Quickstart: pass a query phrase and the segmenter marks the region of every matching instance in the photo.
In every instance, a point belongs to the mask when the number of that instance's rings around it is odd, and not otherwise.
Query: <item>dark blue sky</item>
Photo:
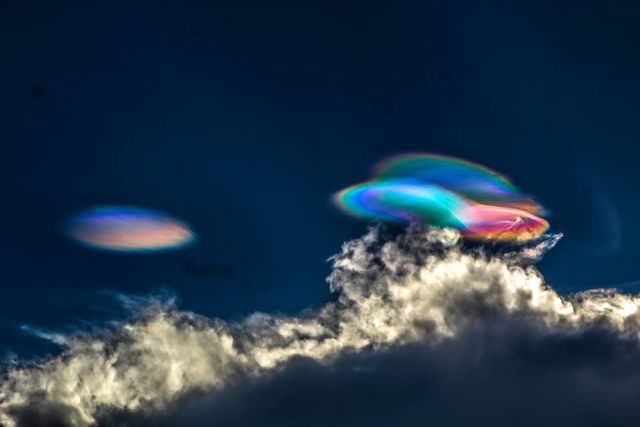
[[[211,316],[238,318],[256,310],[293,313],[329,300],[326,258],[337,252],[342,241],[361,235],[366,224],[344,217],[328,201],[332,192],[365,178],[371,165],[389,155],[407,151],[431,151],[470,159],[505,173],[549,208],[552,229],[566,235],[540,266],[548,281],[559,290],[589,288],[638,279],[640,201],[635,197],[640,180],[637,115],[640,111],[639,6],[591,1],[509,2],[505,1],[377,2],[336,1],[234,2],[3,1],[0,5],[0,173],[3,185],[0,321],[0,349],[21,354],[39,350],[43,344],[19,331],[20,324],[53,329],[113,315],[104,289],[137,294],[168,288],[181,297],[181,307]],[[122,255],[97,252],[75,246],[61,235],[58,224],[66,216],[91,205],[126,204],[165,210],[191,223],[201,238],[192,249],[160,255]],[[232,276],[193,277],[184,272],[184,262],[232,266]]]

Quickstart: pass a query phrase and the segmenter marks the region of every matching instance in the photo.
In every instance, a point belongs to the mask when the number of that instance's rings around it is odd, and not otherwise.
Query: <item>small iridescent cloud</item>
[[[186,223],[161,212],[153,210],[127,206],[102,206],[88,209],[70,217],[65,222],[65,232],[68,237],[83,245],[97,249],[122,252],[133,252],[162,251],[181,248],[193,243],[196,239],[196,235]]]

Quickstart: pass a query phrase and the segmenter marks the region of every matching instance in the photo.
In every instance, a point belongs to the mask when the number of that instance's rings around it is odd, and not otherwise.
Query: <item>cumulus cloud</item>
[[[391,369],[422,393],[428,401],[441,401],[443,392],[454,394],[482,386],[485,375],[497,374],[489,389],[516,385],[512,376],[497,375],[503,365],[512,370],[533,366],[535,390],[553,389],[552,395],[560,397],[554,385],[569,387],[595,383],[599,391],[608,390],[591,360],[581,362],[579,371],[562,369],[556,358],[580,349],[606,364],[604,370],[640,360],[636,339],[640,330],[639,297],[600,290],[562,297],[546,284],[532,262],[556,243],[560,236],[549,236],[532,246],[518,247],[508,252],[488,252],[480,248],[465,248],[456,231],[412,229],[396,237],[388,237],[375,227],[364,236],[344,244],[341,253],[332,258],[334,269],[327,280],[337,300],[312,313],[287,318],[257,313],[238,323],[225,322],[178,310],[173,303],[147,303],[136,318],[95,336],[68,337],[60,342],[66,347],[60,356],[28,365],[8,367],[0,386],[0,423],[5,426],[26,425],[164,425],[162,420],[173,420],[173,425],[198,425],[196,414],[215,414],[218,425],[243,425],[233,412],[239,401],[254,402],[268,390],[305,390],[304,377],[334,379],[331,384],[346,382],[365,394],[368,375],[393,376]],[[369,425],[382,425],[386,415],[394,419],[399,415],[376,408]],[[345,396],[345,388],[329,386],[330,395]],[[433,408],[433,420],[444,414],[442,405]],[[355,409],[362,404],[363,396],[350,397]],[[418,414],[420,404],[407,408],[404,414]],[[301,419],[294,417],[279,424],[300,425]],[[480,395],[472,402],[483,402],[491,407],[488,396]],[[548,366],[561,375],[549,375],[540,366]],[[253,425],[251,417],[243,412],[245,425]],[[414,379],[427,374],[421,387]],[[319,414],[314,422],[306,419],[307,426],[324,419]],[[188,416],[176,409],[189,406]],[[278,396],[277,392],[270,402],[277,406]],[[260,405],[250,413],[260,416]],[[330,399],[334,408],[343,401]]]

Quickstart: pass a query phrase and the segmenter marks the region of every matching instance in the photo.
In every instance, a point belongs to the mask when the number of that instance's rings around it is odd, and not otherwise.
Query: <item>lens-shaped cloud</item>
[[[74,240],[84,245],[97,249],[124,252],[163,251],[182,247],[195,242],[195,235],[187,224],[158,211],[132,207],[110,206],[89,209],[67,219],[65,226],[66,234]]]
[[[345,212],[357,218],[412,224],[416,223],[456,228],[469,238],[493,240],[527,240],[539,237],[549,226],[548,221],[536,215],[545,211],[533,198],[521,192],[505,177],[485,167],[459,159],[429,154],[409,154],[394,157],[382,162],[374,170],[374,175],[369,181],[348,187],[334,195],[334,203]]]
[[[528,240],[541,236],[549,227],[548,222],[542,218],[525,211],[519,209],[497,206],[475,204],[467,206],[462,215],[465,221],[465,236],[471,238],[498,240]]]
[[[382,179],[410,178],[437,185],[456,193],[477,203],[496,204],[501,206],[517,208],[536,214],[542,214],[544,210],[533,198],[521,192],[507,177],[479,164],[448,156],[424,153],[411,153],[391,157],[379,163],[374,169],[374,178]]]
[[[393,180],[370,181],[349,187],[337,193],[334,197],[334,203],[346,213],[358,218],[369,219],[379,219],[402,223],[425,222],[445,227],[461,228],[465,224],[454,214],[466,206],[466,202],[459,196],[438,186],[426,184],[416,180],[401,179]]]

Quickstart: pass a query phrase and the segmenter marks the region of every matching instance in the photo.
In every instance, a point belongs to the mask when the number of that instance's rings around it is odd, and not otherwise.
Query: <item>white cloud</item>
[[[27,325],[23,325],[19,328],[25,333],[34,336],[58,345],[66,345],[68,341],[67,337],[63,334],[59,333],[46,331],[44,330]]]
[[[341,253],[333,258],[334,268],[328,279],[331,289],[339,294],[337,300],[314,313],[297,317],[279,317],[256,313],[240,323],[228,323],[177,310],[172,304],[148,303],[139,317],[112,330],[92,337],[70,337],[58,341],[66,347],[62,355],[31,366],[10,368],[0,387],[0,424],[14,426],[13,410],[24,405],[50,404],[65,407],[66,423],[78,426],[92,425],[100,410],[160,410],[188,391],[221,389],[241,375],[257,375],[277,367],[298,356],[329,362],[338,355],[367,348],[381,348],[420,341],[435,342],[454,337],[468,326],[497,314],[525,318],[545,329],[575,331],[599,324],[619,333],[637,335],[640,330],[639,298],[614,292],[586,292],[565,299],[545,284],[542,275],[524,261],[538,257],[557,242],[557,237],[541,242],[537,247],[522,247],[512,252],[492,256],[479,251],[465,252],[460,245],[458,233],[450,230],[411,231],[391,241],[383,241],[375,228],[363,237],[344,244]]]

